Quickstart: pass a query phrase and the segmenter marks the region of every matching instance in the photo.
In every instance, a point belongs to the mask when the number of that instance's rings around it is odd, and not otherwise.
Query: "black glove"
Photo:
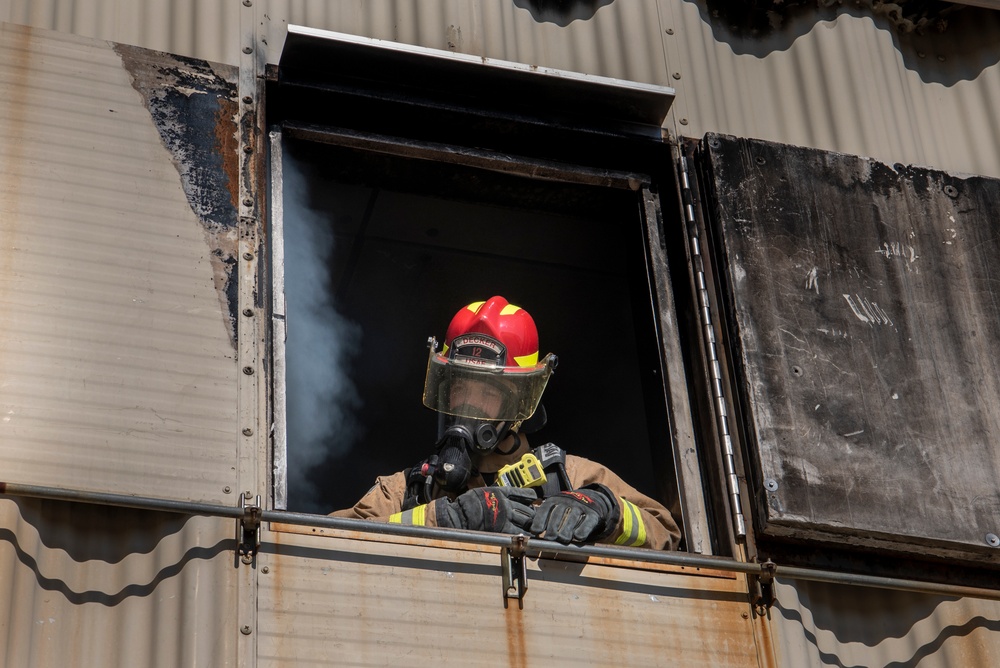
[[[534,516],[535,509],[532,503],[538,498],[534,490],[512,487],[496,487],[472,488],[452,500],[444,498],[438,499],[436,503],[436,520],[438,526],[505,533],[514,533],[527,532]]]
[[[563,492],[545,499],[536,512],[531,527],[531,532],[547,540],[554,540],[566,545],[572,542],[581,543],[600,540],[610,534],[617,526],[621,512],[615,495],[605,485],[593,484],[577,490]]]

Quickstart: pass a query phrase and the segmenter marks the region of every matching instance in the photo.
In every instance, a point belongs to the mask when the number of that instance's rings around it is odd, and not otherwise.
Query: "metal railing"
[[[0,482],[0,495],[38,498],[224,518],[245,522],[251,515],[258,521],[375,534],[470,543],[517,550],[529,555],[599,557],[746,574],[754,577],[799,580],[888,589],[930,594],[1000,600],[1000,590],[889,577],[875,576],[810,568],[778,565],[771,562],[759,563],[744,562],[729,558],[688,553],[599,545],[561,545],[544,539],[453,529],[420,527],[365,520],[342,518],[295,512],[172,500],[50,487]]]

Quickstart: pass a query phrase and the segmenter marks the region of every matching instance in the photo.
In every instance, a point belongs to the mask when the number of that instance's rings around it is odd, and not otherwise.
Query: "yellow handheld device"
[[[498,471],[496,483],[499,486],[526,488],[541,486],[546,482],[546,477],[541,464],[536,456],[531,453],[526,453],[519,461],[505,466]]]

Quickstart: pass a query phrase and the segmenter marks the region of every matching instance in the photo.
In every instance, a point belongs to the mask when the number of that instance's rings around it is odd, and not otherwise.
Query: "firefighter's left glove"
[[[456,528],[514,534],[528,531],[531,525],[535,510],[532,504],[538,497],[533,490],[513,487],[483,487],[469,490],[452,500],[441,498],[436,501],[436,520],[439,527]]]
[[[545,499],[536,512],[531,528],[532,533],[545,539],[556,541],[563,544],[592,542],[600,540],[611,534],[617,526],[621,515],[620,507],[614,494],[605,485],[593,484],[580,489],[563,492]]]

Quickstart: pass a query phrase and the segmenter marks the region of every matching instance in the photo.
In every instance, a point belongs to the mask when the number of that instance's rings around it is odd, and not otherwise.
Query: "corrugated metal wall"
[[[254,26],[267,61],[277,62],[285,29],[289,23],[569,70],[675,86],[678,95],[668,124],[673,133],[696,138],[711,131],[871,156],[883,162],[918,164],[951,171],[1000,176],[1000,118],[990,111],[1000,107],[1000,58],[994,45],[1000,42],[1000,13],[965,7],[944,33],[915,37],[898,34],[884,18],[871,16],[866,10],[842,7],[838,18],[819,22],[810,14],[761,39],[730,35],[721,19],[709,18],[703,4],[682,0],[617,1],[599,8],[593,18],[573,20],[565,27],[537,20],[510,0],[382,0],[330,2],[319,0],[254,0],[249,7],[237,0],[130,2],[123,0],[8,0],[0,3],[0,19],[236,64],[241,47],[241,25]]]
[[[225,249],[235,245],[234,209],[221,165],[224,146],[236,158],[234,105],[235,67],[214,72],[194,63],[61,33],[0,24],[0,361],[0,481],[235,505],[237,497],[237,369]],[[0,667],[72,665],[126,666],[225,666],[233,661],[237,639],[233,522],[64,502],[4,498],[0,500]],[[198,187],[212,184],[214,194],[199,199]]]
[[[233,665],[238,634],[234,617],[237,593],[233,563],[233,525],[226,521],[53,501],[0,499],[0,668],[48,668],[54,666],[149,667]]]
[[[992,111],[1000,105],[999,25],[994,14],[909,48],[882,22],[857,11],[826,22],[798,25],[754,43],[732,38],[693,2],[618,0],[565,27],[538,22],[511,0],[354,0],[349,2],[241,0],[0,0],[0,20],[58,30],[54,49],[84,48],[96,60],[78,65],[58,53],[27,50],[8,35],[2,55],[3,204],[2,281],[27,276],[50,285],[46,303],[63,308],[56,318],[35,308],[36,294],[11,282],[4,298],[12,300],[18,335],[7,349],[25,378],[42,379],[45,372],[23,360],[53,359],[51,344],[79,343],[60,360],[79,387],[67,385],[67,404],[47,407],[35,425],[51,424],[51,415],[64,416],[57,439],[79,455],[74,467],[54,466],[57,450],[2,443],[27,480],[151,493],[126,481],[150,479],[162,490],[179,481],[186,493],[219,495],[227,475],[198,459],[236,447],[235,367],[214,280],[208,262],[191,262],[204,234],[141,100],[112,50],[81,45],[72,35],[112,40],[235,65],[250,39],[263,61],[277,62],[286,24],[298,24],[521,62],[674,86],[678,95],[668,125],[672,133],[695,137],[716,131],[1000,177],[1000,122]],[[238,629],[231,523],[38,502],[0,501],[0,534],[2,666],[94,665],[227,665],[235,660]],[[997,605],[823,586],[782,585],[772,618],[782,665],[991,665],[995,662]],[[262,621],[274,623],[257,645],[263,661],[285,655],[326,659],[334,640],[324,625],[331,600],[382,592],[363,578],[392,582],[394,565],[385,563],[358,570],[362,557],[347,558],[358,577],[339,581],[345,592],[322,583],[325,548],[291,545],[265,557],[286,583],[262,582]],[[82,383],[108,376],[122,353],[151,366],[140,379],[119,369],[111,379],[141,383],[115,389],[115,402],[153,405],[159,377],[169,397],[190,403],[173,407],[197,434],[172,431],[174,415],[152,414],[145,427],[163,453],[181,463],[174,476],[151,470],[148,478],[126,476],[127,469],[163,463],[154,450],[134,452],[135,437],[106,414],[96,423],[88,401],[102,396]],[[185,277],[203,313],[191,315],[199,345],[212,347],[192,374],[215,384],[183,383],[177,369],[195,358],[161,346],[155,332],[178,332],[170,311],[131,301],[167,267]],[[175,239],[136,227],[129,213],[153,209],[175,221]],[[272,630],[300,614],[312,621],[301,646],[285,647]],[[93,217],[95,196],[121,201],[114,216]],[[113,437],[124,454],[109,459],[99,456],[102,434]],[[127,261],[131,252],[162,259],[163,265]],[[137,150],[154,160],[142,169],[127,161]],[[745,605],[736,590],[723,601],[735,612]],[[27,145],[42,151],[34,162],[16,154]],[[191,447],[191,436],[217,446],[208,453]],[[554,611],[558,595],[539,587],[541,597]],[[642,624],[640,600],[632,598],[628,612]],[[60,216],[31,216],[41,202]],[[36,199],[28,206],[11,198],[26,191]],[[108,243],[94,246],[90,237],[101,228]],[[108,140],[127,127],[130,141]],[[149,641],[125,644],[118,639],[134,636]],[[20,117],[14,106],[32,102]],[[691,618],[691,630],[709,622]]]
[[[235,502],[223,490],[236,485],[236,367],[224,282],[209,230],[191,208],[179,172],[121,58],[109,45],[62,33],[37,33],[8,23],[0,28],[0,176],[0,430],[4,447],[3,481],[201,501]]]

